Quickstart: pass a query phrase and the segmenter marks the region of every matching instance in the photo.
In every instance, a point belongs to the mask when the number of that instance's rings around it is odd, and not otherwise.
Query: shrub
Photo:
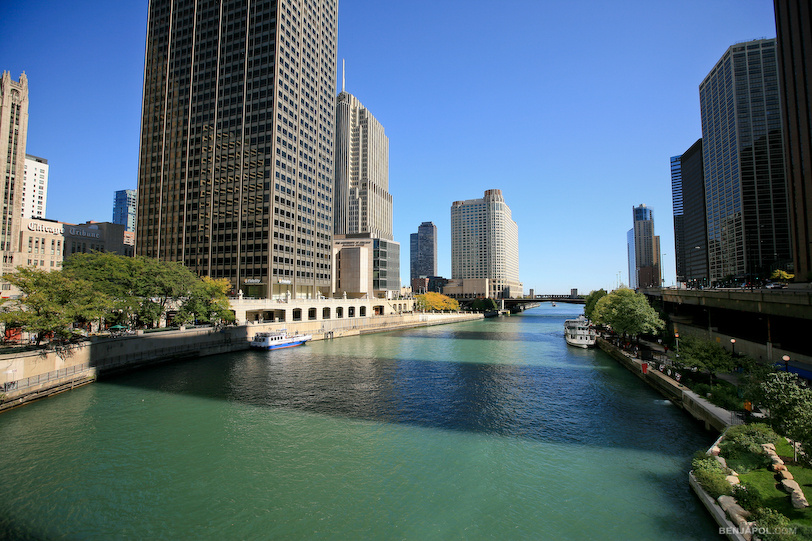
[[[729,461],[729,466],[742,473],[769,466],[770,462],[761,445],[765,443],[776,443],[778,436],[769,427],[763,424],[758,423],[749,425],[741,425],[729,428],[725,435],[724,440],[720,443],[721,455]]]
[[[764,541],[781,541],[795,539],[795,528],[790,526],[790,520],[784,515],[779,512],[769,508],[762,507],[755,512],[753,516],[758,526],[758,537]]]
[[[731,485],[727,482],[726,477],[727,474],[722,468],[718,461],[713,457],[705,457],[701,458],[694,458],[692,461],[692,468],[695,477],[705,491],[715,499],[722,495],[730,495],[732,491]]]
[[[749,511],[754,512],[764,506],[764,498],[756,485],[744,482],[734,487],[732,495],[743,508]]]

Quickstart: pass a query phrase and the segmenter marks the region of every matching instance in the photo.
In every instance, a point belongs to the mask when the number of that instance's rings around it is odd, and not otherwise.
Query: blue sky
[[[439,229],[439,274],[450,277],[450,208],[453,201],[480,198],[486,189],[501,189],[520,230],[520,275],[525,288],[541,293],[585,292],[627,281],[626,232],[631,226],[632,207],[643,203],[654,210],[655,232],[661,236],[666,284],[673,283],[675,270],[669,158],[686,150],[701,136],[698,85],[731,44],[776,36],[772,0],[635,0],[619,1],[443,0],[406,2],[339,0],[339,66],[346,59],[346,90],[356,95],[384,126],[390,141],[390,190],[394,199],[394,233],[402,251],[401,282],[408,283],[409,236],[424,221],[433,221]],[[28,153],[47,158],[51,167],[46,217],[66,222],[111,221],[114,191],[136,188],[147,0],[106,1],[100,0],[4,2],[0,26],[0,66],[16,79],[25,70],[30,86]]]

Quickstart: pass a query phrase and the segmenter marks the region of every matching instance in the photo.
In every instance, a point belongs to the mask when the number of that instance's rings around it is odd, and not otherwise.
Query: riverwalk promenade
[[[156,363],[184,360],[248,349],[250,341],[257,332],[285,330],[290,333],[311,334],[314,340],[336,339],[341,337],[482,319],[484,315],[473,313],[415,313],[313,321],[257,322],[219,328],[201,327],[139,331],[135,334],[117,336],[103,335],[93,336],[88,340],[55,348],[0,354],[0,373],[4,377],[0,392],[0,412],[40,398],[51,396],[94,381],[100,376]]]
[[[729,426],[742,423],[741,417],[736,413],[717,406],[689,389],[671,376],[671,371],[664,362],[659,362],[655,359],[651,360],[644,360],[633,353],[625,350],[608,339],[599,337],[598,342],[599,347],[635,375],[659,392],[674,404],[684,410],[696,419],[702,421],[708,430],[712,429],[721,432]],[[659,370],[662,364],[663,370]]]

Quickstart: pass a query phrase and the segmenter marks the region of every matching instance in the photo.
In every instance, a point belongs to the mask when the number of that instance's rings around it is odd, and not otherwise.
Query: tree
[[[680,349],[679,353],[681,363],[686,366],[707,371],[710,377],[711,383],[715,374],[721,372],[729,372],[734,368],[736,363],[731,354],[724,349],[720,344],[706,340],[702,340],[692,337],[683,337],[680,342]]]
[[[801,444],[808,456],[812,448],[812,389],[801,386],[796,375],[788,372],[775,372],[768,375],[762,384],[763,398],[763,404],[769,410],[771,427],[780,433]],[[795,457],[797,461],[797,448]]]
[[[9,325],[18,325],[25,331],[35,334],[38,346],[46,336],[52,335],[58,339],[70,339],[72,324],[78,321],[89,321],[100,318],[112,305],[108,296],[95,290],[91,282],[73,279],[61,271],[47,272],[43,270],[21,267],[11,274],[5,275],[4,279],[16,286],[23,294],[18,298],[7,301],[4,307],[5,311],[0,314],[0,320]]]
[[[481,312],[486,312],[490,311],[497,310],[498,306],[495,300],[490,298],[484,298],[482,299],[475,299],[471,304],[471,309]]]
[[[214,279],[205,276],[201,281],[195,284],[189,297],[184,301],[176,319],[182,323],[186,323],[195,319],[201,321],[214,323],[234,321],[235,317],[231,310],[228,295],[231,288],[230,282],[226,278]]]
[[[630,335],[653,334],[663,329],[665,324],[642,293],[638,293],[626,288],[620,288],[600,298],[597,302],[592,312],[592,322],[599,324],[608,325],[617,333]]]
[[[776,269],[771,275],[771,280],[780,280],[786,282],[793,279],[795,275],[780,269]]]
[[[459,311],[459,302],[447,296],[434,292],[428,292],[424,294],[416,296],[416,308],[424,310],[451,311]]]
[[[136,316],[142,321],[153,322],[160,319],[166,311],[168,301],[188,298],[192,295],[193,287],[201,281],[195,274],[178,262],[168,262],[146,257],[126,257],[115,254],[94,252],[89,254],[74,254],[65,261],[63,269],[72,277],[89,281],[100,291],[105,293],[115,301],[108,318],[116,320],[116,313],[127,315],[123,319],[129,320]]]
[[[599,300],[607,295],[607,293],[604,289],[600,289],[595,291],[593,290],[585,299],[585,304],[584,313],[587,319],[593,320],[593,316],[595,308]]]

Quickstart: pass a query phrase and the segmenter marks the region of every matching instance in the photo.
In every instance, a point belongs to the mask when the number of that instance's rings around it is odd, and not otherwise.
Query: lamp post
[[[788,355],[784,355],[782,358],[785,364],[785,371],[788,372],[789,370],[788,365],[790,358],[790,356]]]
[[[675,332],[674,337],[675,335],[676,343],[676,351],[677,357],[679,354],[679,333]]]
[[[735,357],[735,345],[736,341],[735,339],[731,339],[730,342],[731,342],[732,352],[732,356]]]

